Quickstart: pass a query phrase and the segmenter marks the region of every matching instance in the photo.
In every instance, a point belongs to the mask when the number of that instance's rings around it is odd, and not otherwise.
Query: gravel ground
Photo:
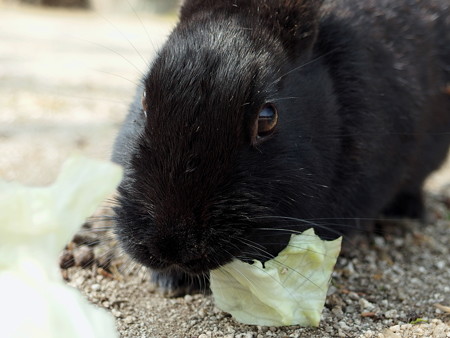
[[[146,270],[134,264],[116,250],[111,250],[116,244],[109,232],[103,230],[106,223],[94,217],[69,245],[62,257],[63,275],[70,284],[82,290],[91,301],[111,310],[115,317],[123,337],[335,337],[450,337],[450,271],[449,266],[450,249],[448,242],[450,231],[449,213],[450,201],[450,187],[438,193],[429,193],[427,199],[430,221],[426,227],[411,221],[403,221],[390,224],[396,231],[390,235],[387,231],[383,236],[367,235],[356,236],[348,241],[335,269],[321,324],[318,329],[308,329],[296,327],[282,328],[250,326],[237,324],[230,316],[215,308],[211,296],[195,295],[171,299],[162,297],[150,283]],[[104,215],[108,210],[101,210],[97,215]],[[115,258],[111,259],[111,252],[115,252]]]
[[[320,327],[316,329],[263,327],[240,325],[228,315],[215,308],[211,296],[189,295],[182,298],[164,298],[152,287],[146,272],[114,249],[115,241],[104,227],[112,225],[101,217],[111,213],[107,203],[67,247],[61,259],[63,277],[73,286],[79,289],[93,302],[111,311],[117,320],[117,327],[122,337],[432,337],[450,337],[450,187],[450,171],[448,166],[431,178],[427,185],[427,202],[430,218],[426,227],[407,220],[387,226],[383,236],[362,234],[347,240],[346,249],[337,263]],[[141,15],[146,30],[135,16],[127,17],[80,12],[48,11],[19,7],[0,7],[0,107],[0,177],[32,184],[45,184],[53,180],[62,161],[72,152],[79,151],[92,157],[108,159],[113,139],[133,92],[133,87],[157,46],[170,29],[173,21]]]

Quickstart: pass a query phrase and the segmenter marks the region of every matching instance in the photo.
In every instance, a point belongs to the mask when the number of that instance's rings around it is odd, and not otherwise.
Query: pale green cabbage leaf
[[[239,322],[252,325],[275,326],[297,325],[306,326],[319,326],[320,319],[333,269],[341,248],[341,238],[331,241],[322,240],[315,234],[313,229],[309,229],[298,235],[292,235],[288,246],[276,257],[263,264],[256,260],[251,264],[236,260],[215,270],[211,271],[211,287],[216,305],[222,310],[229,313]]]
[[[91,304],[76,290],[63,282],[57,264],[59,254],[88,216],[91,216],[100,203],[114,191],[122,176],[122,169],[111,163],[89,160],[78,156],[70,159],[65,163],[59,176],[54,184],[48,187],[28,187],[15,183],[0,182],[0,297],[3,310],[0,336],[11,338],[36,337],[55,338],[59,337],[72,338],[118,337],[113,317],[105,311]]]

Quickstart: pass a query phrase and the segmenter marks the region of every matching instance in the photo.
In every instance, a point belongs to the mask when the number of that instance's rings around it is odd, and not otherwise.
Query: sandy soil
[[[450,189],[443,188],[450,182],[450,171],[447,167],[428,182],[430,223],[425,229],[412,222],[404,222],[401,233],[352,240],[348,251],[338,262],[320,327],[316,329],[260,327],[240,325],[228,315],[215,308],[211,296],[197,295],[171,299],[160,296],[149,282],[147,272],[119,255],[110,270],[99,269],[103,251],[115,246],[107,232],[84,231],[69,247],[69,253],[80,255],[87,247],[96,257],[95,263],[85,268],[74,266],[61,271],[70,284],[78,288],[93,302],[111,311],[117,319],[117,326],[122,337],[385,337],[450,337],[450,319],[444,308],[440,309],[433,304],[450,305],[450,224],[449,219]],[[135,86],[155,51],[169,31],[173,21],[140,14],[143,25],[136,16],[101,15],[96,13],[39,10],[21,7],[1,7],[0,12],[0,152],[0,177],[32,184],[45,184],[52,181],[62,161],[75,151],[100,159],[109,159],[111,146],[119,125],[124,117]],[[106,225],[94,220],[90,226]]]
[[[93,12],[69,12],[58,10],[39,10],[21,7],[2,7],[0,14],[0,107],[0,151],[3,155],[0,160],[0,175],[7,179],[15,179],[28,183],[39,184],[51,182],[64,158],[74,151],[80,151],[95,158],[108,159],[114,135],[125,114],[136,85],[147,67],[157,47],[170,30],[173,20],[140,15],[145,27],[135,16],[119,17],[109,14],[100,14]]]

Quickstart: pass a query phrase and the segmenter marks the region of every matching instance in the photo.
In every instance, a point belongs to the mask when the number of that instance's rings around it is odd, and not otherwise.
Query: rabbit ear
[[[192,16],[203,13],[213,17],[215,13],[220,13],[222,17],[238,15],[248,22],[251,21],[263,26],[271,31],[275,36],[279,38],[287,49],[295,53],[310,48],[313,44],[317,36],[318,31],[319,13],[324,0],[186,0],[183,5],[181,11],[181,21],[185,20]]]
[[[272,30],[274,34],[278,36],[287,49],[295,54],[302,53],[306,50],[311,49],[318,35],[319,13],[323,0],[284,0],[272,1],[274,0],[260,1],[253,2],[258,5],[261,17],[267,25],[272,25]]]

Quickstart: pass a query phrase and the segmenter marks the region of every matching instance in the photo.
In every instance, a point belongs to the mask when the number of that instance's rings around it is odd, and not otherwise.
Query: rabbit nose
[[[197,243],[190,241],[189,238],[181,238],[181,236],[167,236],[160,240],[157,246],[156,251],[158,258],[165,262],[169,264],[184,265],[188,266],[193,264],[195,262],[194,266],[200,261],[205,258],[205,256]]]

